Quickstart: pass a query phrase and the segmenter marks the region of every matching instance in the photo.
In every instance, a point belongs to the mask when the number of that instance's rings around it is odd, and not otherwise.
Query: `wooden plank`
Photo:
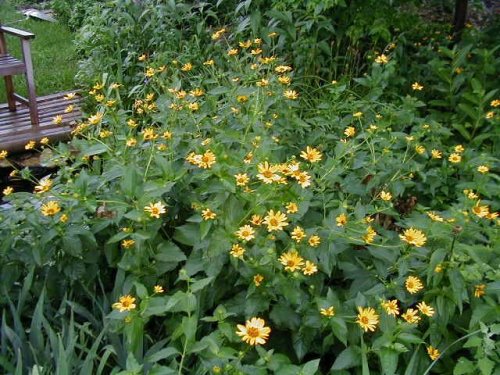
[[[56,108],[60,108],[63,113],[67,106],[72,105],[76,108],[81,104],[81,100],[69,100],[71,101],[57,102],[41,102],[43,103],[38,102],[39,107],[47,109]],[[5,118],[12,117],[14,114],[6,109],[8,108],[6,107],[0,109],[0,119]],[[19,115],[23,115],[29,112],[29,109],[25,106],[17,105],[15,113]]]
[[[0,26],[0,34],[1,32],[19,37],[23,39],[31,39],[35,37],[35,34],[22,30],[10,27],[4,26]]]
[[[71,93],[78,93],[78,90],[74,90],[72,91],[67,91],[54,94],[51,94],[43,96],[37,98],[37,101],[39,104],[45,102],[50,101],[54,101],[54,99],[58,99],[59,98],[61,102],[67,102],[64,98],[64,96]],[[0,103],[0,112],[7,108],[7,104],[6,103],[2,103],[1,105]],[[77,96],[72,100],[76,100],[77,98],[81,100],[81,97],[77,94]]]

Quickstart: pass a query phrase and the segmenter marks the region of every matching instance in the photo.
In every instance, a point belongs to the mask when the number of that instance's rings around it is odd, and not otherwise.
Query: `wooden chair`
[[[0,26],[0,76],[4,77],[7,94],[8,107],[10,111],[16,111],[16,101],[28,106],[30,113],[31,123],[35,126],[39,125],[39,119],[35,89],[35,85],[31,55],[31,40],[36,36],[32,33],[5,26]],[[23,56],[22,60],[16,59],[7,53],[7,49],[6,40],[3,34],[9,34],[20,38]],[[24,74],[26,78],[28,89],[28,99],[14,92],[14,88],[12,76],[18,74]]]

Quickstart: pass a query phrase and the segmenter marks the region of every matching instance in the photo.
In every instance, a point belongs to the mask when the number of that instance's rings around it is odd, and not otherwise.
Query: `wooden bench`
[[[8,109],[12,112],[16,111],[16,101],[29,107],[31,123],[34,127],[39,125],[39,118],[35,88],[35,84],[31,54],[31,40],[36,36],[32,33],[5,26],[0,26],[0,76],[4,77],[7,95]],[[21,61],[8,54],[5,34],[13,35],[20,38],[23,57]],[[26,78],[28,89],[28,99],[14,92],[12,76],[18,74],[24,74]]]

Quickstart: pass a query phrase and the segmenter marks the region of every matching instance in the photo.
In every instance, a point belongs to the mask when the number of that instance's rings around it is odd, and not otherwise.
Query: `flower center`
[[[247,327],[247,335],[254,338],[259,337],[259,332],[258,328],[253,327],[249,327],[248,329]]]
[[[360,319],[360,321],[364,324],[368,324],[369,322],[369,321],[368,317],[364,316],[363,315]]]
[[[270,225],[275,226],[277,226],[279,223],[277,219],[273,218],[270,220]]]

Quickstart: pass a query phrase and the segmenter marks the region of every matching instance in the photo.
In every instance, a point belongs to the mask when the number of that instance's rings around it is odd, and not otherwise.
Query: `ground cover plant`
[[[37,95],[45,95],[61,91],[75,89],[74,77],[77,71],[77,60],[73,43],[74,36],[63,23],[51,23],[25,18],[22,14],[18,13],[12,1],[2,0],[0,4],[0,21],[2,25],[14,27],[34,33],[36,37],[32,42],[32,57],[34,66]],[[6,36],[9,53],[19,58],[22,56],[20,45],[18,38]],[[17,92],[26,97],[27,90],[25,78],[21,76],[14,76],[14,82]],[[6,102],[4,83],[2,79],[0,86],[0,103]]]
[[[397,34],[384,48],[365,50],[362,76],[346,76],[334,81],[301,76],[283,51],[281,30],[260,26],[254,31],[235,24],[214,25],[213,16],[185,3],[115,2],[101,8],[87,25],[102,25],[91,32],[84,26],[79,44],[111,41],[106,36],[120,31],[123,49],[99,49],[84,65],[83,75],[96,78],[89,88],[90,114],[75,128],[72,142],[55,146],[41,141],[47,165],[60,167],[56,173],[35,181],[28,170],[13,170],[12,177],[30,180],[35,186],[33,194],[4,190],[6,205],[0,212],[2,311],[0,366],[8,373],[225,374],[498,374],[499,295],[498,142],[499,95],[494,83],[499,62],[490,43],[476,31],[468,30],[461,45],[452,46],[442,24],[421,32]],[[196,29],[194,21],[162,43],[161,37],[133,38],[134,33],[148,31],[158,14],[173,14],[166,26],[182,21],[172,6],[206,24]],[[108,20],[125,12],[135,21],[127,31]],[[97,56],[114,63],[97,68]],[[3,151],[0,156],[8,164],[10,156]]]

